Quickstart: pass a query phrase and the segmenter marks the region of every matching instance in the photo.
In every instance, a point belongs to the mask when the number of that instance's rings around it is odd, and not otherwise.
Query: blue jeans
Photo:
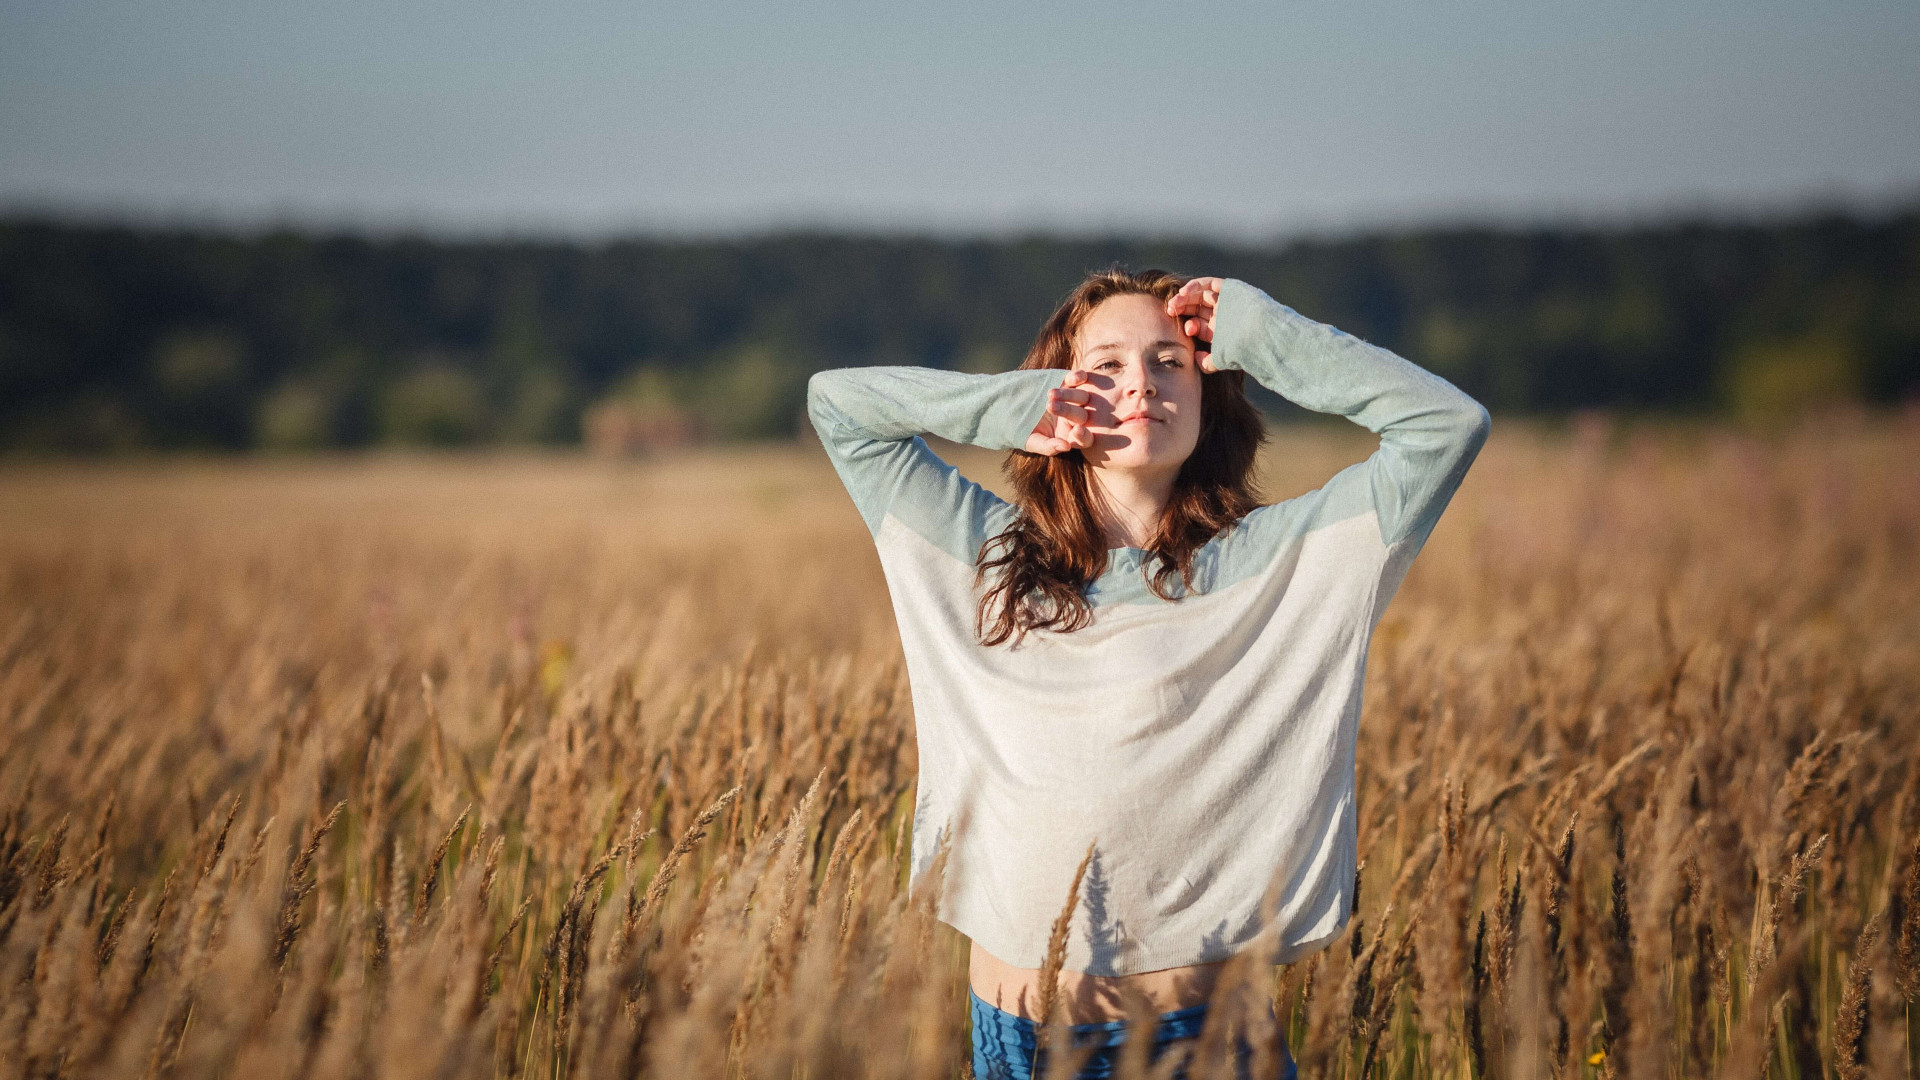
[[[984,1001],[969,989],[974,1076],[979,1080],[1031,1080],[1044,1070],[1045,1054],[1038,1050],[1038,1023],[1004,1011]],[[1112,1076],[1127,1033],[1127,1020],[1072,1025],[1068,1028],[1071,1048],[1099,1047],[1078,1073],[1079,1080],[1101,1080]],[[1203,1004],[1160,1014],[1148,1060],[1155,1061],[1179,1043],[1196,1041],[1209,1006]],[[1253,1048],[1242,1039],[1236,1043],[1237,1075],[1244,1080],[1249,1080]],[[1297,1080],[1296,1067],[1283,1045],[1280,1068],[1271,1080]],[[1175,1074],[1175,1080],[1186,1080],[1184,1068]]]

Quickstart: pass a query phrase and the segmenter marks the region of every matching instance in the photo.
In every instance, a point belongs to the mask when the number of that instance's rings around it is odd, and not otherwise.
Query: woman
[[[1027,1075],[1051,926],[1078,876],[1058,999],[1082,1041],[1123,1042],[1122,1001],[1136,994],[1161,1014],[1155,1054],[1196,1031],[1223,961],[1246,949],[1278,965],[1327,945],[1349,918],[1355,874],[1354,747],[1368,637],[1484,440],[1490,420],[1475,400],[1398,356],[1303,317],[1242,281],[1111,270],[1089,276],[1047,322],[1020,370],[987,376],[892,366],[820,372],[809,384],[809,415],[879,549],[908,663],[920,760],[910,874],[916,880],[946,848],[938,915],[972,940],[970,979],[976,1075]],[[1259,506],[1248,488],[1261,423],[1243,395],[1246,375],[1310,410],[1341,414],[1382,436],[1378,451],[1311,493]],[[1017,497],[1011,505],[962,477],[929,451],[920,434],[1006,451]],[[1108,1050],[1081,1074],[1101,1075]]]

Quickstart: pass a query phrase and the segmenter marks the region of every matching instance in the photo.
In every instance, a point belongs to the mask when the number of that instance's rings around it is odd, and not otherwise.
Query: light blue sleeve
[[[972,562],[982,541],[1005,526],[1012,513],[1007,504],[939,459],[919,436],[928,435],[994,450],[1020,449],[1045,411],[1048,391],[1062,383],[1067,371],[1054,369],[1020,370],[996,374],[971,374],[905,365],[831,369],[814,374],[808,384],[808,414],[830,459],[870,532],[877,534],[889,512],[960,559]]]
[[[1215,318],[1214,363],[1219,367],[1240,370],[1289,400],[1312,411],[1341,415],[1380,435],[1380,446],[1367,460],[1342,471],[1317,492],[1248,514],[1285,520],[1253,523],[1290,532],[1371,510],[1376,512],[1383,542],[1390,546],[1412,538],[1415,548],[1423,544],[1487,437],[1491,419],[1483,406],[1445,380],[1388,351],[1303,316],[1244,281],[1229,279],[1222,285]]]

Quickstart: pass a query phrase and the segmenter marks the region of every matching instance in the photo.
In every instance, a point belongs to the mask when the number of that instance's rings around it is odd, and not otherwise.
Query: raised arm
[[[828,455],[870,531],[877,534],[890,508],[911,516],[914,525],[969,539],[985,525],[985,514],[1004,503],[967,480],[933,453],[918,436],[931,435],[992,450],[1024,448],[1049,405],[1049,391],[1060,386],[1067,372],[1060,370],[1021,370],[997,374],[967,374],[920,367],[884,366],[827,370],[813,375],[808,384],[808,413]]]
[[[1450,383],[1391,352],[1304,317],[1243,280],[1219,280],[1217,304],[1212,323],[1212,366],[1241,370],[1289,400],[1314,411],[1342,415],[1381,436],[1380,447],[1367,461],[1345,472],[1325,489],[1331,499],[1342,493],[1328,489],[1364,481],[1385,543],[1392,545],[1413,536],[1422,541],[1438,519],[1485,440],[1491,420],[1483,406]]]

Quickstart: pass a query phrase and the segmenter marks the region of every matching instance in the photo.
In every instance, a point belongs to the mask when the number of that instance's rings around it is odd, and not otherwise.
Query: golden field
[[[25,1077],[957,1077],[965,1074],[965,942],[903,888],[915,766],[907,685],[878,560],[850,503],[816,447],[754,447],[610,463],[566,456],[6,465],[0,480],[0,1075]],[[1226,1023],[1272,997],[1306,1077],[1910,1077],[1920,1038],[1920,415],[1829,420],[1772,437],[1695,427],[1532,426],[1502,420],[1375,636],[1359,756],[1361,900],[1346,936],[1311,960],[1281,969],[1233,968],[1194,1075],[1214,1075]],[[1262,464],[1269,499],[1305,491],[1371,448],[1364,433],[1314,427],[1280,431]],[[977,479],[994,481],[994,455],[956,456]]]

